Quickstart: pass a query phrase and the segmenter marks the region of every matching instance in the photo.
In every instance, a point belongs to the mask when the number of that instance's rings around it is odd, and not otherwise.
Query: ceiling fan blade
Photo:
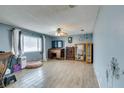
[[[69,34],[65,32],[61,32],[62,37],[63,36],[67,36]]]
[[[67,36],[69,34],[61,30],[63,28],[57,28],[57,30],[55,31],[50,31],[49,34],[53,36]]]

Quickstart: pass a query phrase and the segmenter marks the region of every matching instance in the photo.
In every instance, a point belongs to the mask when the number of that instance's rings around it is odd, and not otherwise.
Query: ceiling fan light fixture
[[[60,36],[60,33],[56,32],[55,36],[56,34],[56,36]]]
[[[68,34],[62,31],[61,28],[58,28],[56,34],[56,36],[67,36]]]

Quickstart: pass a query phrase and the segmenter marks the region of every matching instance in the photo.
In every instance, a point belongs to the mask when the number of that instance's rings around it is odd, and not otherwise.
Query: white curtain
[[[19,31],[22,31],[20,29],[14,28],[12,32],[12,51],[14,55],[15,53],[15,56],[18,56],[19,54]]]
[[[43,61],[47,61],[46,54],[46,38],[44,34],[43,36]]]
[[[20,39],[20,45],[21,43],[20,48],[20,55],[23,55],[24,53],[24,35],[22,33]]]
[[[24,36],[20,30],[19,33],[19,43],[18,48],[19,46],[18,50],[19,52],[19,56],[22,56],[24,53]]]

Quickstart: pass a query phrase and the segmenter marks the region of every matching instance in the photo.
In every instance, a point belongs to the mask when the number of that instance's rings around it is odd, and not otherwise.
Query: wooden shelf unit
[[[48,58],[51,59],[64,59],[65,53],[65,49],[61,48],[50,48],[52,49],[48,49]]]
[[[76,56],[75,54],[76,60],[78,60],[77,55],[78,57],[77,49],[78,45],[82,45],[82,49],[81,52],[82,50],[81,60],[80,61],[88,63],[93,63],[93,43],[89,42],[84,43],[76,44],[75,43],[76,48],[75,52],[76,50]]]
[[[93,63],[93,43],[86,43],[86,63]]]
[[[69,60],[75,60],[75,47],[66,47],[66,59]]]

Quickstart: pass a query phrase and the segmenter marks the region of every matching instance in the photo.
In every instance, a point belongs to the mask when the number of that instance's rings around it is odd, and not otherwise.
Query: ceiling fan
[[[57,28],[56,32],[56,36],[67,36],[68,35],[65,31],[64,33],[61,29],[63,28]]]

